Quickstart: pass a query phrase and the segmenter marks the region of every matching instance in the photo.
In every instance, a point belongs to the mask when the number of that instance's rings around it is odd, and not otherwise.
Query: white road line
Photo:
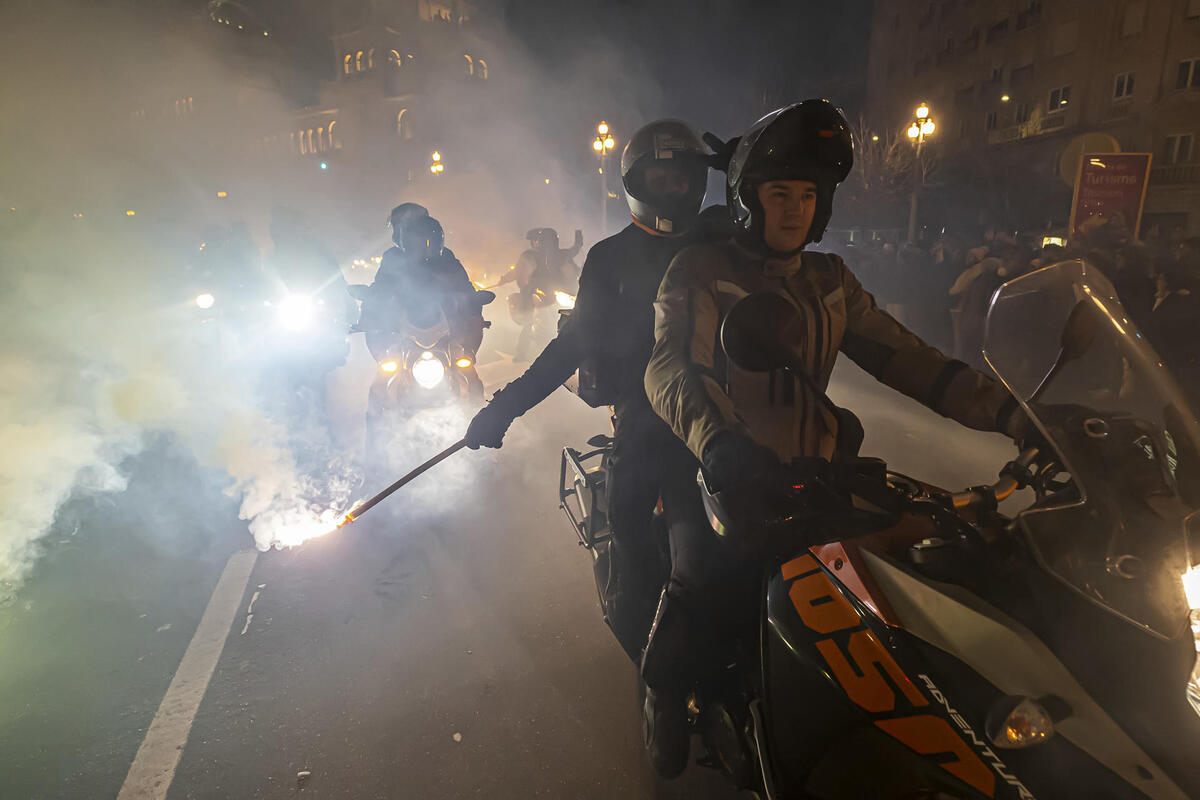
[[[118,800],[163,800],[167,795],[199,706],[219,659],[232,623],[236,615],[257,557],[257,550],[236,552],[229,558],[200,622],[137,753],[118,796]]]

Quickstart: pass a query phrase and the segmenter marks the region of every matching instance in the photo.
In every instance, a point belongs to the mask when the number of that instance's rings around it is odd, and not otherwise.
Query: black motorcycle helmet
[[[810,99],[772,112],[763,117],[742,136],[731,159],[727,172],[727,202],[734,226],[742,242],[756,249],[764,248],[762,211],[758,198],[758,186],[769,180],[810,180],[817,185],[817,207],[805,244],[820,241],[831,217],[833,198],[837,185],[847,178],[853,164],[853,143],[849,126],[841,112],[825,99]]]
[[[424,206],[411,202],[405,202],[393,208],[389,216],[388,224],[392,231],[391,235],[394,244],[400,247],[404,229],[415,220],[429,217],[429,212]]]
[[[645,227],[662,234],[679,234],[688,229],[697,217],[705,194],[709,156],[705,147],[694,131],[682,121],[673,118],[653,121],[639,129],[628,142],[622,154],[621,171],[628,203],[634,220]],[[654,165],[682,165],[690,185],[685,195],[662,197],[650,194],[645,183],[645,172],[648,167]]]
[[[530,242],[534,250],[541,251],[550,251],[559,249],[559,238],[555,229],[551,228],[535,228],[527,232],[526,237]]]
[[[412,218],[402,229],[398,245],[406,254],[414,257],[421,261],[430,261],[440,256],[444,246],[444,231],[439,221],[430,216]]]

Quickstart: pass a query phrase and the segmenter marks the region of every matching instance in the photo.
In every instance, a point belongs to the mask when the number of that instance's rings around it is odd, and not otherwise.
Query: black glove
[[[705,472],[717,491],[736,490],[763,483],[771,477],[780,467],[778,458],[773,450],[758,443],[748,435],[740,432],[726,431],[716,436],[705,448],[702,461]]]
[[[492,402],[482,408],[475,416],[470,423],[465,436],[466,444],[470,449],[475,450],[481,447],[500,448],[505,434],[515,418],[505,411],[501,405],[497,405],[494,398]]]

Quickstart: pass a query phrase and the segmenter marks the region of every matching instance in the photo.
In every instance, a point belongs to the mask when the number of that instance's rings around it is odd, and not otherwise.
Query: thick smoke
[[[270,337],[253,327],[223,332],[194,305],[195,289],[183,273],[207,227],[245,220],[259,250],[269,255],[268,217],[279,204],[297,206],[343,268],[384,249],[386,209],[403,199],[424,202],[443,220],[452,246],[475,275],[498,276],[523,248],[526,228],[556,225],[569,243],[573,227],[585,227],[589,244],[598,236],[599,188],[589,150],[590,125],[618,105],[602,86],[541,117],[544,80],[493,80],[487,94],[466,97],[452,87],[428,86],[428,96],[449,98],[438,114],[460,113],[461,125],[442,124],[447,141],[429,143],[448,153],[445,179],[400,185],[386,196],[322,197],[270,157],[247,157],[243,147],[256,131],[293,129],[295,116],[277,81],[237,66],[244,53],[169,4],[50,2],[9,3],[0,14],[0,74],[5,82],[6,111],[0,121],[7,156],[0,164],[0,594],[11,596],[28,576],[59,507],[74,494],[123,490],[123,464],[164,431],[205,465],[222,471],[257,547],[288,546],[331,529],[350,504],[376,488],[351,466],[361,435],[361,414],[373,365],[354,341],[348,366],[334,374],[332,404],[355,423],[333,431],[281,412],[269,393]],[[462,409],[417,416],[392,454],[394,470],[404,470],[459,437],[468,417]],[[467,458],[441,467],[438,481],[414,485],[413,501],[468,486],[473,462]],[[566,129],[579,137],[582,165],[559,162],[553,146]],[[494,68],[534,75],[510,42]],[[247,189],[241,196],[218,201],[219,176],[235,176]],[[504,317],[503,300],[487,311],[492,320]],[[370,276],[346,269],[350,282],[367,282]],[[487,137],[468,136],[486,122]]]

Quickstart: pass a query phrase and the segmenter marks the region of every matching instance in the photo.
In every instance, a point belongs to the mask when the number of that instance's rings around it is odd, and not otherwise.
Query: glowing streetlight
[[[914,162],[913,186],[910,202],[910,208],[908,232],[908,238],[910,242],[915,241],[919,195],[923,180],[922,148],[926,138],[933,135],[936,130],[936,126],[931,114],[930,107],[925,103],[920,103],[914,112],[914,118],[907,129],[907,136],[913,143],[916,149],[916,156]]]
[[[131,209],[130,210],[126,210],[125,214],[127,217],[131,217],[135,216],[135,211]]]
[[[444,173],[445,165],[442,160],[442,154],[438,151],[434,151],[431,155],[430,173],[434,175],[440,175],[443,171]]]
[[[608,122],[602,121],[597,126],[597,134],[592,143],[593,150],[598,154],[600,161],[599,172],[601,176],[602,188],[602,235],[607,235],[607,217],[609,193],[607,186],[607,174],[604,168],[607,156],[615,147],[616,142]]]
[[[874,142],[878,142],[880,139],[879,135],[876,134],[871,136],[871,140]]]
[[[1010,95],[1006,94],[1005,94],[1000,97],[1001,102],[1005,102],[1006,103],[1010,101]]]

